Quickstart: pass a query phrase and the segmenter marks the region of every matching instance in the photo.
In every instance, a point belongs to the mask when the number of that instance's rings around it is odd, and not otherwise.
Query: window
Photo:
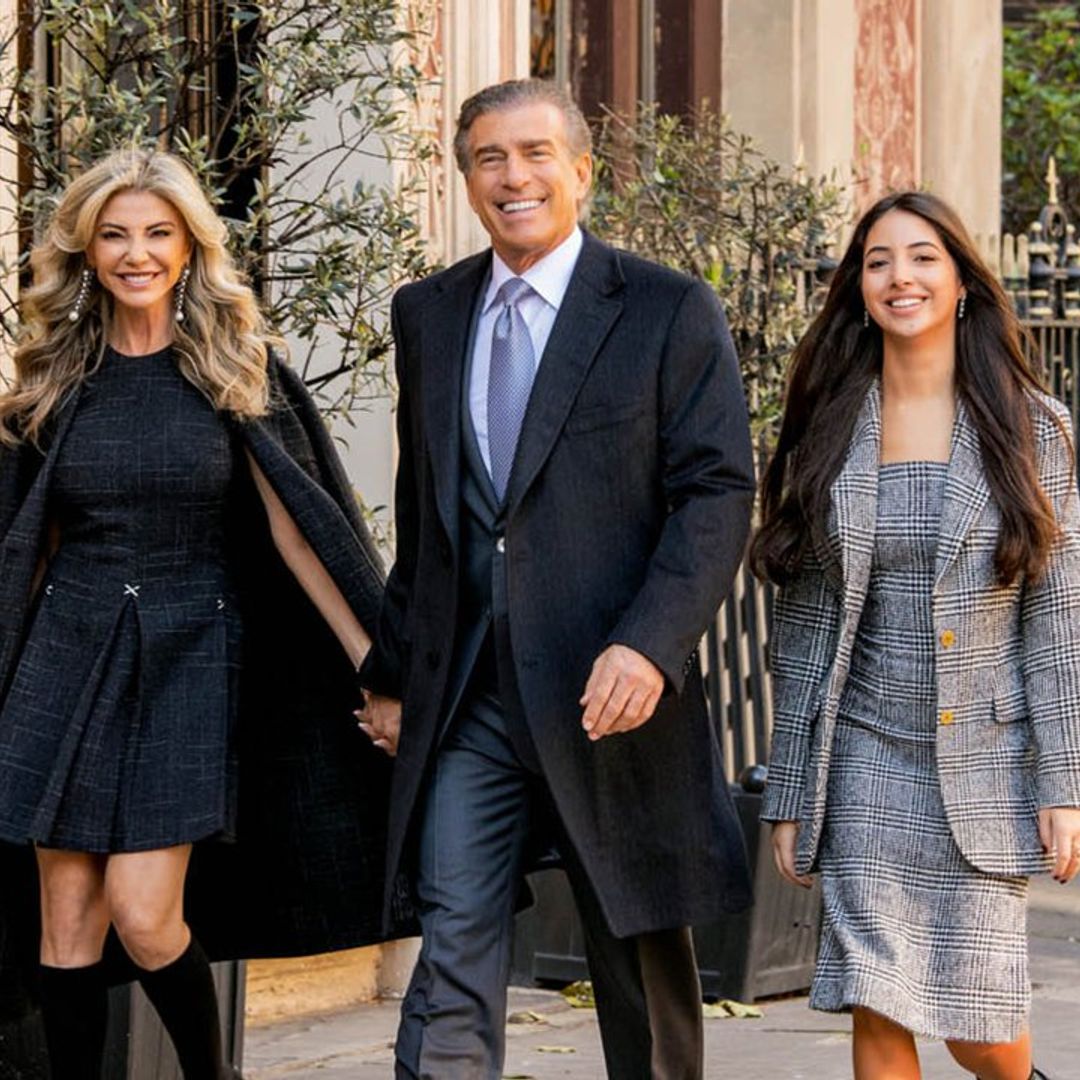
[[[638,101],[655,104],[664,112],[687,115],[706,99],[714,109],[719,107],[722,15],[723,0],[532,0],[532,74],[566,83],[588,117],[600,116],[605,106],[620,112],[631,112]]]

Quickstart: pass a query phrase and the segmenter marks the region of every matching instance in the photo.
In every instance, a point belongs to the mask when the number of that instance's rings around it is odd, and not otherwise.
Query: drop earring
[[[183,269],[179,278],[176,288],[176,313],[175,317],[177,322],[183,322],[185,317],[184,308],[187,287],[190,274],[190,264],[186,264]]]
[[[863,327],[868,328],[870,324],[870,319],[869,315],[868,310],[864,308],[863,321]]]
[[[966,292],[960,295],[957,317],[962,320],[965,316]]]
[[[80,287],[74,304],[68,315],[69,322],[76,323],[81,317],[83,306],[87,298],[93,278],[92,270],[87,266],[82,270]]]

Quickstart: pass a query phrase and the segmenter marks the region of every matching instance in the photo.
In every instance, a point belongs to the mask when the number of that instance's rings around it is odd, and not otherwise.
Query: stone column
[[[798,148],[800,112],[798,100],[800,52],[798,45],[802,0],[770,0],[766,4],[752,0],[729,0],[725,6],[725,23],[722,38],[722,110],[729,115],[735,128],[753,137],[768,155],[782,162],[794,162]]]
[[[922,136],[922,184],[951,203],[958,211],[971,232],[986,238],[1000,234],[1000,203],[1002,79],[1002,7],[998,0],[966,0],[962,3],[922,2],[921,60]]]
[[[747,0],[727,0],[723,36],[722,109],[729,114],[736,129],[752,136],[769,156],[782,163],[793,164],[800,159],[812,175],[828,174],[836,170],[843,178],[849,175],[853,152],[856,26],[855,0],[769,0],[768,4]]]
[[[857,20],[853,0],[802,0],[800,21],[799,100],[798,154],[801,145],[803,161],[810,175],[819,176],[836,172],[839,179],[846,182],[851,176],[852,140],[855,123],[855,59],[857,36]]]
[[[463,179],[453,160],[452,143],[456,116],[462,102],[473,93],[487,85],[507,79],[527,77],[529,73],[530,0],[443,0],[443,62],[444,82],[442,90],[443,158],[445,163],[444,244],[443,259],[448,263],[486,247],[489,240],[468,205]]]

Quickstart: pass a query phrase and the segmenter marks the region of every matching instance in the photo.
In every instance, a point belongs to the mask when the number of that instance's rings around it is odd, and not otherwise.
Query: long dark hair
[[[883,363],[882,331],[872,322],[865,326],[861,280],[864,249],[869,231],[882,216],[895,209],[913,213],[932,225],[955,263],[966,292],[965,315],[956,328],[956,387],[978,432],[985,475],[1002,520],[994,558],[998,582],[1006,586],[1022,574],[1029,581],[1040,576],[1059,531],[1053,509],[1038,480],[1031,407],[1041,408],[1057,423],[1057,419],[1036,395],[1044,388],[1027,358],[1021,328],[997,279],[979,255],[957,214],[939,198],[924,192],[900,192],[883,197],[862,216],[832,280],[825,304],[794,351],[778,444],[761,482],[761,525],[751,545],[751,565],[759,576],[781,584],[797,571],[811,544],[824,538],[831,487],[842,467],[864,398]]]

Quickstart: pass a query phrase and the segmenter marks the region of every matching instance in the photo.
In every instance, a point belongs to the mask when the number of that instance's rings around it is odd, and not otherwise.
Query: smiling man
[[[423,933],[423,947],[403,1008],[397,1047],[397,1078],[496,1080],[501,1074],[513,913],[536,838],[556,841],[582,914],[609,1075],[624,1080],[700,1077],[703,1073],[700,993],[689,928],[749,903],[742,839],[724,779],[718,740],[705,707],[696,645],[730,586],[743,551],[753,493],[750,441],[736,357],[716,298],[704,284],[600,244],[577,224],[593,178],[589,130],[576,105],[550,83],[521,80],[487,88],[463,104],[454,146],[472,206],[491,238],[491,249],[399,291],[394,300],[400,458],[396,495],[397,560],[389,579],[378,638],[360,675],[366,689],[405,698],[400,734],[375,711],[363,725],[380,746],[397,749],[390,831],[390,881],[403,868],[413,876]]]

